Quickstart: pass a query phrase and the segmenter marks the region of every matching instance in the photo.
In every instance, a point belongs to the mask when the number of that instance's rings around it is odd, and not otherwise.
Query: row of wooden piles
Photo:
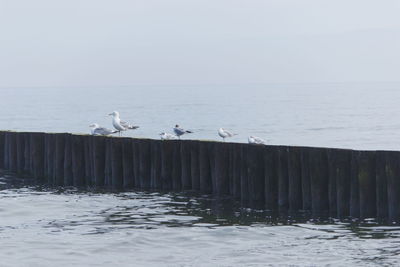
[[[132,189],[166,191],[194,191],[217,196],[233,196],[240,200],[243,206],[260,209],[283,211],[310,211],[315,214],[325,213],[338,218],[350,216],[357,218],[386,218],[392,221],[398,221],[400,217],[400,152],[388,151],[360,151],[339,149],[281,146],[264,146],[191,140],[176,140],[166,141],[142,139],[80,135],[64,133],[12,132],[3,130],[0,134],[0,169],[5,169],[22,176],[29,176],[41,183],[53,186],[99,187],[120,190]]]

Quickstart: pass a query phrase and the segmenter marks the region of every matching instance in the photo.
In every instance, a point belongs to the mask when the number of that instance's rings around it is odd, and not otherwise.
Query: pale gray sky
[[[400,0],[336,0],[332,1],[314,0],[107,0],[0,0],[0,87],[13,86],[83,86],[100,85],[105,86],[143,84],[220,84],[286,82],[394,81],[399,81],[400,59]]]

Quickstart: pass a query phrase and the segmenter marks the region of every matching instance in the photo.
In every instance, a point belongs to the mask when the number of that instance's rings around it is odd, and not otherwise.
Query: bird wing
[[[130,126],[127,122],[123,121],[120,121],[120,123],[123,127],[128,128]]]
[[[94,132],[95,134],[100,135],[106,135],[114,133],[118,132],[117,131],[108,129],[109,128],[102,127],[98,127],[100,128],[96,128]]]
[[[255,142],[258,144],[265,144],[265,140],[263,140],[263,139],[258,137],[254,137]]]
[[[138,129],[139,127],[140,126],[129,125],[128,129]]]
[[[185,133],[185,131],[181,128],[175,128],[177,127],[173,128],[174,132],[178,135],[181,135]]]
[[[130,125],[130,124],[124,121],[120,121],[120,123],[124,128],[129,129],[136,129],[140,127],[138,126]]]
[[[230,137],[234,136],[235,134],[227,130],[224,130],[226,134]]]

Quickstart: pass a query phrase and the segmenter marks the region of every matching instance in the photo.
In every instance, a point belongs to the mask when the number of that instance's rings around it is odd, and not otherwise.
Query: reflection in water
[[[356,221],[349,219],[339,221],[329,218],[310,219],[310,215],[306,213],[279,215],[266,211],[243,209],[234,199],[228,198],[218,199],[208,196],[185,193],[124,192],[114,194],[89,191],[79,191],[67,188],[51,189],[42,188],[29,184],[29,180],[11,179],[6,176],[0,179],[0,237],[2,244],[0,255],[8,255],[4,266],[29,265],[52,266],[56,263],[61,264],[71,264],[75,261],[86,266],[118,263],[122,266],[146,265],[193,266],[204,265],[239,266],[247,265],[260,266],[267,264],[300,265],[369,265],[396,264],[400,250],[400,226],[384,226],[373,220]],[[26,258],[11,256],[22,253],[28,254]],[[100,256],[90,257],[96,255],[100,251],[104,251]]]

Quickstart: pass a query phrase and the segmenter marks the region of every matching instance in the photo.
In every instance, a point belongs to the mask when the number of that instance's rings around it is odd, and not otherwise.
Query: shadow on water
[[[131,191],[110,193],[103,190],[94,190],[58,187],[47,187],[35,184],[33,180],[13,177],[9,174],[3,173],[0,177],[0,192],[4,190],[12,190],[17,193],[22,189],[24,194],[29,194],[33,195],[43,193],[59,197],[78,196],[90,199],[95,198],[99,201],[109,201],[106,197],[112,197],[112,201],[106,206],[91,210],[89,214],[80,215],[72,220],[61,220],[50,222],[47,227],[66,228],[72,228],[84,224],[94,226],[94,228],[86,234],[99,234],[111,231],[115,228],[152,229],[163,227],[204,227],[213,228],[227,226],[248,226],[252,227],[291,226],[330,233],[335,233],[332,238],[338,238],[345,235],[351,234],[363,239],[400,238],[400,226],[373,219],[362,220],[351,218],[336,219],[323,214],[316,216],[307,211],[291,212],[282,212],[263,210],[256,210],[242,207],[238,201],[230,197],[218,198],[211,195],[204,195],[192,192],[175,193],[167,192],[163,193],[157,192]]]

